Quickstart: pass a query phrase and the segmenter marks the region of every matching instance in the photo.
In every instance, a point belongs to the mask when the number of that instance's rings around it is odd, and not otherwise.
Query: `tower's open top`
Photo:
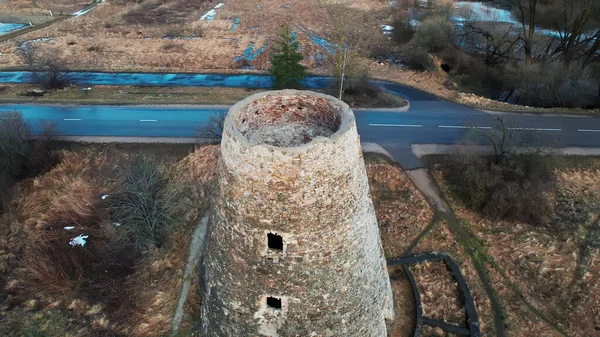
[[[266,144],[279,147],[294,147],[309,143],[314,139],[320,137],[328,138],[339,130],[344,118],[344,104],[327,96],[308,92],[287,90],[285,91],[267,93],[261,96],[254,95],[240,105],[230,111],[228,118],[233,127],[252,144]]]

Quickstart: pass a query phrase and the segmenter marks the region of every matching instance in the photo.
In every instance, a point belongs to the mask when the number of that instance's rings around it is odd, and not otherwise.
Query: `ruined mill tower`
[[[354,115],[346,104],[330,96],[304,91],[285,90],[262,93],[251,96],[231,107],[225,120],[218,171],[218,188],[211,212],[211,218],[200,273],[200,286],[202,294],[201,337],[286,336],[386,337],[386,320],[393,317],[392,295],[374,209],[372,203]]]

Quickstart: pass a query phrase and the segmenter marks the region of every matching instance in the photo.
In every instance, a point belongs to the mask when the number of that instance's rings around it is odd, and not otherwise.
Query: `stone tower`
[[[201,336],[207,337],[286,336],[386,337],[386,320],[393,317],[392,294],[356,127],[354,115],[346,104],[330,96],[304,91],[287,90],[255,94],[233,106],[226,117],[221,147],[222,156],[218,168],[218,188],[211,212],[211,218],[200,271],[202,299]]]

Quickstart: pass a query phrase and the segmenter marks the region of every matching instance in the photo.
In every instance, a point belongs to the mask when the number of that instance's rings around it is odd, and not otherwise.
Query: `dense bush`
[[[120,228],[124,238],[132,243],[140,250],[155,247],[161,247],[167,243],[169,230],[177,223],[173,215],[177,213],[178,198],[180,191],[179,187],[173,182],[166,169],[160,166],[154,158],[142,155],[137,158],[125,170],[119,191],[110,195],[109,200],[108,212],[111,219],[121,224]]]
[[[579,107],[590,108],[598,105],[599,80],[595,75],[592,67],[582,68],[580,64],[575,63],[568,65],[557,61],[550,63],[541,63],[523,64],[509,68],[509,83],[515,90],[516,99],[519,104],[540,107]]]
[[[553,185],[552,174],[552,168],[549,157],[533,154],[520,154],[510,156],[497,165],[490,157],[480,157],[465,155],[456,155],[448,165],[445,175],[455,194],[465,205],[487,217],[497,220],[507,220],[520,221],[537,225],[545,225],[550,222],[552,215],[552,205],[548,193]]]
[[[415,31],[410,22],[407,18],[397,18],[392,25],[394,29],[392,33],[392,41],[397,44],[404,44],[409,42],[413,38]]]
[[[414,70],[421,71],[428,71],[432,70],[436,67],[425,49],[415,46],[409,44],[403,49],[402,54],[402,61],[410,68]]]
[[[472,134],[476,137],[482,137],[488,140],[493,150],[493,156],[477,156],[469,153],[455,154],[445,168],[445,176],[456,196],[468,207],[487,217],[497,220],[508,220],[519,221],[537,225],[548,225],[552,219],[553,207],[549,193],[554,185],[554,171],[555,165],[554,158],[539,151],[520,153],[516,150],[521,147],[535,145],[535,139],[526,139],[524,135],[511,129],[503,120],[499,119],[494,129]]]
[[[417,46],[421,47],[430,52],[440,52],[453,43],[453,34],[454,28],[452,22],[446,17],[439,15],[433,15],[424,19],[417,28],[413,38],[412,38],[411,43]]]
[[[510,85],[506,81],[505,73],[498,68],[487,66],[484,61],[476,57],[471,56],[456,48],[447,48],[441,54],[443,64],[447,64],[450,69],[450,76],[465,89],[472,92],[489,97],[497,97],[508,86],[510,89]]]
[[[30,140],[31,136],[31,131],[29,126],[25,121],[21,113],[14,111],[0,113],[0,214],[10,199],[10,188],[18,179],[35,176],[51,168],[57,161],[57,157],[53,150],[54,138],[57,133],[55,124],[46,122],[42,122],[42,132],[36,141]]]

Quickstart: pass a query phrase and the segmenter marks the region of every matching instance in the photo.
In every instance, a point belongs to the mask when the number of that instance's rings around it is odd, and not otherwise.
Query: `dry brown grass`
[[[55,39],[53,45],[60,51],[56,57],[72,60],[71,68],[119,71],[224,71],[238,69],[241,65],[233,61],[234,56],[242,55],[250,42],[254,42],[256,50],[276,38],[283,25],[297,24],[323,35],[328,28],[326,16],[313,14],[329,4],[316,0],[306,1],[294,0],[287,2],[292,8],[285,8],[279,0],[261,0],[261,10],[254,1],[241,1],[229,2],[219,9],[217,17],[209,22],[202,22],[197,19],[215,4],[202,1],[171,0],[166,2],[151,2],[144,4],[105,2],[84,16],[70,19],[25,35],[23,39],[51,36]],[[182,49],[164,54],[162,37],[168,30],[183,26],[188,37],[195,31],[202,30],[203,38],[195,40],[180,40]],[[361,15],[368,12],[373,13],[372,32],[379,35],[379,24],[384,22],[375,18],[377,13],[388,5],[383,1],[375,2],[364,0],[355,0],[351,5],[349,16]],[[16,66],[22,64],[13,43],[5,42],[0,45],[4,54],[0,61],[0,66]],[[323,53],[322,49],[310,41],[306,34],[298,34],[309,67],[315,65],[309,58],[318,52]],[[261,70],[269,69],[269,50],[249,63]],[[240,25],[234,32],[229,31],[234,17],[240,17]],[[92,48],[97,43],[111,48]],[[39,44],[43,48],[49,45]]]
[[[414,265],[411,269],[415,276],[421,297],[423,308],[423,315],[426,317],[441,320],[451,324],[465,327],[466,319],[464,308],[460,300],[460,294],[456,283],[449,272],[444,262],[440,261],[427,261]]]
[[[41,8],[51,10],[55,13],[60,13],[61,11],[66,14],[67,13],[72,13],[82,9],[92,1],[86,0],[54,0],[50,1],[46,0],[37,0],[37,5]]]
[[[435,252],[447,252],[455,261],[460,267],[462,273],[470,289],[479,318],[481,331],[485,335],[492,335],[494,324],[491,304],[486,292],[471,259],[465,250],[455,239],[446,222],[442,220],[438,225],[429,232],[418,244],[412,251],[415,254]],[[433,310],[444,310],[436,306]]]
[[[594,160],[594,167],[584,168],[574,168],[562,170],[556,173],[556,177],[560,188],[570,191],[577,195],[591,197],[596,199],[600,197],[600,160]]]
[[[22,15],[49,15],[48,10],[43,8],[35,8],[30,0],[11,0],[13,1],[0,2],[0,15],[13,15],[17,16]]]
[[[208,204],[208,194],[211,188],[218,157],[220,152],[218,146],[207,146],[199,148],[178,163],[174,174],[179,183],[189,187],[185,192],[186,198],[180,202],[187,205],[188,210],[184,216],[185,225],[172,234],[171,239],[173,243],[169,248],[167,253],[157,252],[150,259],[151,263],[142,265],[128,280],[131,289],[146,289],[146,291],[135,293],[134,298],[136,309],[131,320],[136,325],[128,332],[133,336],[156,336],[163,335],[169,332],[172,317],[181,289],[191,235],[200,218],[206,211]],[[197,287],[192,286],[185,311],[188,316],[198,313],[200,303]],[[190,326],[190,322],[183,321],[182,330]]]
[[[68,311],[89,329],[84,335],[123,334],[131,336],[158,336],[168,333],[175,304],[179,295],[191,233],[206,208],[207,197],[218,155],[218,146],[201,147],[184,159],[180,149],[173,146],[99,145],[74,145],[60,151],[60,163],[50,171],[23,183],[21,203],[0,220],[0,229],[17,225],[22,232],[18,245],[10,245],[20,257],[16,266],[9,264],[11,275],[6,284],[9,303],[34,303],[27,306],[28,310],[46,308],[57,308]],[[115,240],[118,228],[101,216],[102,202],[101,196],[115,188],[122,168],[135,157],[141,148],[158,156],[174,167],[174,176],[180,184],[186,184],[188,193],[182,203],[189,209],[182,215],[183,223],[171,235],[172,245],[166,250],[148,251],[142,259],[119,240]],[[86,247],[69,247],[68,241],[79,234],[89,235]],[[2,243],[16,233],[11,229],[0,241]],[[75,226],[74,230],[64,230],[63,226]],[[194,302],[187,307],[194,308]],[[197,299],[197,294],[190,298]]]
[[[402,267],[391,267],[389,270],[391,285],[395,301],[395,317],[389,330],[390,337],[408,337],[413,335],[414,327],[416,320],[416,308],[411,286],[409,281],[404,272]]]
[[[367,169],[373,202],[374,202],[385,254],[389,258],[400,257],[418,235],[422,232],[433,217],[433,213],[424,196],[415,187],[403,171],[397,166],[389,164],[376,163],[367,165]]]
[[[497,290],[505,305],[508,313],[511,334],[515,336],[525,336],[538,335],[557,336],[561,334],[529,309],[513,288],[507,287],[507,281],[514,285],[523,296],[526,302],[541,312],[552,322],[573,335],[581,336],[594,334],[599,321],[600,311],[595,309],[600,301],[597,284],[600,276],[597,264],[597,250],[592,250],[592,256],[585,267],[586,272],[580,287],[573,288],[580,257],[580,247],[584,237],[579,229],[565,233],[556,233],[526,224],[493,221],[482,218],[464,207],[452,198],[440,172],[435,172],[435,177],[459,217],[466,220],[470,228],[483,243],[487,254],[492,257],[499,269],[489,264],[488,269],[493,285]],[[600,178],[598,169],[593,164],[591,167],[562,169],[556,172],[557,188],[571,191],[573,195],[586,196],[598,200],[597,179]],[[577,299],[569,305],[569,298],[571,294]],[[596,218],[591,214],[590,219]]]

